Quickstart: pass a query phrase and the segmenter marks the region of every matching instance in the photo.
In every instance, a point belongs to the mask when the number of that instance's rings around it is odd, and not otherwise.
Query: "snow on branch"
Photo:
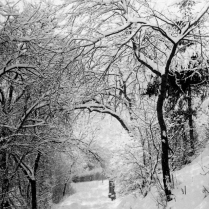
[[[141,25],[139,26],[132,32],[131,33],[121,45],[124,45],[128,43],[137,33],[141,28]]]
[[[35,109],[43,107],[47,105],[47,102],[42,101],[46,98],[45,97],[50,93],[48,92],[47,92],[44,94],[32,105],[31,106],[26,112],[23,117],[22,116],[21,122],[18,128],[16,129],[18,130],[23,127],[23,125],[32,111]],[[34,123],[33,128],[35,125]],[[38,123],[39,125],[41,124],[39,123]],[[41,125],[43,125],[42,122]]]
[[[203,9],[195,19],[193,22],[193,23],[190,24],[192,25],[196,25],[205,14],[208,10],[209,8],[209,3],[207,3]]]
[[[27,68],[36,69],[36,67],[32,65],[24,64],[14,64],[1,70],[0,71],[0,77],[4,75],[6,73],[11,71],[15,69]]]
[[[103,36],[106,37],[119,33],[123,31],[132,25],[132,23],[130,22],[128,22],[122,26],[115,28],[117,29],[109,30],[105,33],[103,33]]]
[[[184,37],[189,33],[197,26],[201,19],[207,12],[209,9],[209,4],[208,2],[202,10],[192,22],[186,26],[184,30],[182,32],[183,37],[182,38]]]
[[[156,22],[156,24],[152,23],[151,22],[146,20],[143,18],[133,18],[128,16],[127,18],[129,23],[133,24],[135,23],[140,24],[141,27],[149,27],[156,31],[158,31],[160,33],[171,42],[174,44],[175,44],[178,39],[176,37],[172,37],[169,32],[169,31],[166,30],[161,27],[160,26],[157,20],[155,20]],[[156,15],[155,17],[157,19],[158,19]]]
[[[109,107],[105,105],[99,103],[93,102],[89,103],[87,103],[78,105],[74,107],[75,111],[77,109],[87,109],[91,112],[105,113],[110,115],[116,119],[129,134],[131,131],[127,123],[122,119],[120,115],[119,115]]]
[[[25,125],[21,127],[23,128],[32,128],[40,126],[47,126],[49,125],[45,123],[45,121],[31,125]]]
[[[94,0],[94,2],[97,2],[103,4],[108,4],[120,2],[120,0]]]
[[[139,54],[141,55],[137,55],[135,51],[135,55],[138,61],[144,65],[148,68],[155,74],[159,76],[161,76],[161,72],[162,74],[164,70],[162,67],[160,67],[155,63],[153,61],[146,57],[141,53]]]
[[[14,159],[18,165],[19,165],[26,176],[29,180],[35,180],[35,176],[32,168],[28,165],[26,165],[23,161],[24,156],[20,159],[17,155],[13,154],[11,155],[15,158]]]

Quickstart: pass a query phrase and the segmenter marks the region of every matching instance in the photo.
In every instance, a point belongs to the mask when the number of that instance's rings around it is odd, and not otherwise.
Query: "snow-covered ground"
[[[173,200],[169,202],[166,208],[169,209],[209,209],[209,143],[201,154],[190,164],[186,166],[182,169],[173,173],[175,185],[175,187],[172,191],[173,195]],[[152,189],[145,198],[140,197],[136,198],[135,196],[131,195],[122,198],[118,198],[114,201],[112,201],[107,197],[108,193],[108,181],[100,182],[102,181],[96,181],[92,182],[78,183],[72,185],[78,193],[66,198],[63,202],[58,205],[54,205],[53,209],[157,209],[157,196],[156,189],[152,187]]]
[[[177,184],[176,189],[173,190],[174,197],[175,199],[171,202],[168,204],[168,208],[175,209],[209,209],[209,144],[207,144],[207,146],[201,154],[190,164],[179,171],[175,173],[176,177]]]
[[[53,207],[52,209],[116,209],[118,204],[119,204],[120,200],[111,201],[108,197],[108,192],[109,192],[108,188],[109,184],[107,180],[103,181],[97,181],[78,183],[72,184],[72,186],[76,189],[77,193],[67,198],[61,203],[60,204]]]

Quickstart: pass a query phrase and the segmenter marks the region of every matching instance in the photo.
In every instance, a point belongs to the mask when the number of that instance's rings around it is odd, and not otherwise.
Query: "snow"
[[[177,182],[182,182],[171,192],[173,192],[175,199],[168,204],[168,208],[175,209],[183,208],[184,209],[195,209],[199,208],[203,209],[209,208],[209,193],[207,197],[206,198],[204,192],[203,194],[204,185],[207,189],[209,186],[209,174],[205,173],[209,171],[209,144],[206,149],[189,165],[177,172],[175,172]],[[186,189],[186,194],[182,194],[182,189]]]
[[[208,202],[209,204],[209,196],[203,200],[195,209],[208,209],[209,205]]]
[[[112,201],[107,197],[108,193],[108,182],[106,179],[104,182],[98,181],[79,183],[71,185],[76,189],[77,193],[64,199],[61,203],[52,207],[52,209],[131,209],[157,209],[157,189],[153,187],[146,197],[144,198],[140,196],[136,197],[136,195],[128,195],[124,197],[117,197],[116,201]],[[174,188],[172,191],[173,196],[173,200],[169,202],[166,208],[169,209],[209,209],[209,196],[208,192],[204,192],[204,186],[209,192],[209,142],[206,147],[203,151],[193,162],[186,166],[182,169],[178,171],[173,172],[174,180]],[[117,183],[116,186],[117,189]]]
[[[128,22],[122,26],[115,28],[117,29],[108,30],[107,32],[103,32],[103,36],[106,37],[120,32],[129,27],[131,24],[132,23]]]
[[[156,70],[162,74],[165,72],[165,66],[160,66],[155,63],[147,57],[145,57],[141,52],[140,55],[140,59],[146,63],[155,70]]]
[[[100,3],[108,4],[115,3],[119,2],[119,0],[95,0],[98,1]]]
[[[119,198],[114,201],[110,201],[112,200],[108,198],[108,187],[109,185],[108,180],[104,180],[106,181],[94,181],[90,182],[76,183],[72,184],[73,188],[77,191],[77,193],[65,199],[61,204],[55,206],[51,208],[53,209],[116,209],[118,204],[120,203],[120,202]]]

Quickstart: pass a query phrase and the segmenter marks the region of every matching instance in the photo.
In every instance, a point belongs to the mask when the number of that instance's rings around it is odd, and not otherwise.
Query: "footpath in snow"
[[[95,181],[89,182],[75,183],[71,185],[74,187],[77,193],[72,195],[72,196],[67,197],[63,202],[53,207],[52,209],[116,209],[120,201],[116,199],[117,200],[111,201],[110,197],[109,199],[108,197],[108,193],[109,189],[108,188],[109,184],[107,180],[103,181]]]
[[[197,158],[180,170],[172,173],[174,177],[175,186],[172,190],[173,200],[168,203],[165,207],[168,209],[209,209],[209,141],[206,147],[200,154]],[[108,182],[107,180],[102,183],[102,181],[98,181],[79,183],[73,184],[73,186],[77,192],[77,193],[73,195],[66,198],[62,203],[56,205],[51,209],[131,209],[158,209],[159,203],[159,193],[156,189],[156,187],[152,187],[150,191],[146,197],[139,196],[129,195],[122,198],[118,198],[112,202],[108,197]],[[160,208],[164,208],[162,204]]]

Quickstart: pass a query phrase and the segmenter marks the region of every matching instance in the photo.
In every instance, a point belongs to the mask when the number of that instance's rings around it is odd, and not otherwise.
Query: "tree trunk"
[[[192,99],[191,90],[191,86],[189,86],[188,95],[188,104],[189,120],[189,129],[190,141],[190,145],[192,153],[194,153],[194,133],[193,124],[193,120],[192,115],[193,115],[192,111],[193,113],[192,108]]]
[[[0,196],[0,209],[8,208],[9,209],[10,207],[9,200],[8,202],[9,185],[8,173],[7,158],[8,157],[5,149],[0,152],[0,170],[2,170],[3,174],[1,177],[2,182],[0,182],[1,183],[2,183],[1,187]],[[0,130],[0,137],[2,136],[3,138],[8,136],[12,133],[11,132],[8,128],[4,127]],[[3,139],[0,144],[0,148],[1,147],[6,143]]]
[[[163,176],[163,180],[164,190],[166,195],[167,201],[170,201],[171,199],[170,194],[171,196],[171,192],[168,187],[168,183],[172,182],[171,181],[169,165],[168,151],[169,147],[168,142],[167,131],[166,126],[163,115],[163,106],[166,94],[166,80],[167,80],[165,75],[163,75],[162,78],[161,89],[160,94],[158,98],[157,105],[157,115],[161,133],[161,137],[162,151],[161,160]]]
[[[140,135],[141,139],[142,148],[142,152],[143,156],[142,155],[143,159],[143,164],[145,167],[147,163],[146,162],[145,146],[145,140],[139,128],[138,127],[138,131]]]
[[[1,152],[3,153],[0,153],[1,156],[0,167],[3,171],[4,172],[2,176],[2,188],[0,198],[1,202],[0,203],[0,209],[9,208],[10,205],[7,198],[8,198],[9,186],[8,172],[6,159],[7,157],[5,152]]]
[[[42,153],[38,152],[35,160],[34,167],[34,172],[33,170],[35,178],[33,179],[29,179],[31,186],[31,197],[32,209],[37,209],[37,198],[36,183],[36,175],[39,164],[39,161],[41,157],[41,154]]]
[[[144,141],[146,140],[142,139],[142,147],[143,151],[142,149],[143,157],[143,165],[146,166],[146,160],[145,147],[145,142]]]
[[[66,192],[67,182],[64,183],[63,193],[63,197],[64,197]]]
[[[36,188],[36,180],[30,180],[31,188],[31,208],[33,209],[37,209],[37,203]]]
[[[183,135],[183,151],[184,149],[183,154],[183,163],[186,164],[187,162],[187,153],[188,155],[187,148],[187,137],[185,132],[186,130],[184,126]]]

